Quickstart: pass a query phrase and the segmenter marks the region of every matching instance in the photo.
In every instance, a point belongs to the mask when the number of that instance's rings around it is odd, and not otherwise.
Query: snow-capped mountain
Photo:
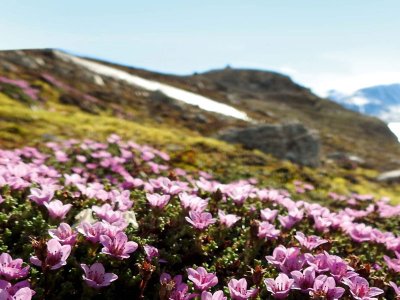
[[[334,90],[328,92],[328,98],[337,102],[350,109],[366,114],[378,117],[388,123],[396,122],[400,122],[400,84],[391,84],[389,85],[381,85],[369,87],[358,90],[351,95],[347,95]]]

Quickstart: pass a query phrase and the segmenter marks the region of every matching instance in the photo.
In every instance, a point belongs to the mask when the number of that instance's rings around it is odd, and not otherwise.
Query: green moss
[[[364,169],[346,170],[332,165],[315,169],[300,167],[287,161],[280,161],[258,151],[248,151],[236,146],[213,139],[204,137],[191,131],[159,125],[155,126],[151,120],[139,123],[115,117],[106,113],[95,115],[83,112],[76,107],[58,103],[58,93],[45,83],[41,83],[41,89],[48,102],[43,105],[31,108],[0,93],[0,146],[7,148],[39,144],[46,140],[72,138],[104,140],[110,133],[115,133],[126,139],[130,139],[142,144],[149,144],[166,151],[171,154],[172,162],[175,166],[193,170],[200,169],[212,172],[223,182],[252,177],[257,179],[262,185],[288,189],[294,191],[293,180],[299,180],[312,183],[325,195],[331,190],[341,194],[349,194],[353,192],[364,194],[371,194],[377,197],[388,196],[392,198],[393,203],[399,203],[400,187],[382,185],[375,181],[377,171]]]

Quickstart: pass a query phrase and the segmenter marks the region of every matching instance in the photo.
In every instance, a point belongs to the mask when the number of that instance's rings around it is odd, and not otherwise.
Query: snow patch
[[[124,81],[128,83],[149,91],[159,91],[169,97],[182,102],[199,107],[204,110],[217,113],[238,119],[247,121],[251,121],[247,114],[231,106],[224,104],[203,96],[165,84],[159,82],[146,79],[140,77],[118,69],[95,62],[57,51],[55,54],[62,59],[72,62],[100,75]]]
[[[103,86],[105,84],[101,76],[100,76],[96,74],[95,76],[94,74],[94,82],[98,85]]]
[[[389,129],[395,134],[399,141],[400,141],[400,122],[392,122],[388,124]]]

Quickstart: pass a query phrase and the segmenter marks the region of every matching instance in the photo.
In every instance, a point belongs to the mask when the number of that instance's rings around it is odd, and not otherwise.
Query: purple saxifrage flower
[[[380,289],[375,287],[370,287],[368,281],[364,278],[360,276],[356,276],[348,279],[345,279],[344,282],[350,288],[350,292],[354,299],[361,300],[377,300],[378,298],[374,297],[383,293],[383,290]]]
[[[71,245],[62,245],[55,239],[50,239],[47,243],[47,254],[45,260],[41,261],[36,255],[30,258],[31,263],[37,266],[41,266],[43,268],[48,268],[52,270],[55,270],[60,268],[66,264],[66,261],[70,254],[71,250]]]
[[[289,279],[289,278],[286,274],[282,273],[280,273],[276,279],[273,279],[269,278],[264,281],[267,287],[267,290],[272,294],[275,299],[286,299],[289,294],[291,288],[294,282],[294,279]]]
[[[129,258],[130,254],[131,253],[137,250],[138,246],[137,242],[129,241],[125,233],[123,232],[119,232],[112,238],[106,235],[100,235],[100,241],[103,246],[102,253],[110,255],[119,259],[124,259]]]
[[[313,287],[315,279],[315,272],[314,267],[309,267],[305,269],[304,268],[303,272],[299,271],[292,271],[291,273],[292,277],[294,280],[293,289],[298,289],[302,291],[303,292],[309,292]]]
[[[295,238],[299,241],[300,245],[309,250],[312,250],[318,247],[323,244],[328,242],[328,241],[319,237],[314,235],[308,236],[307,237],[301,232],[297,232]]]
[[[384,254],[384,259],[388,267],[396,272],[400,273],[400,254],[399,252],[395,252],[397,258],[395,258],[391,259],[391,258],[385,255]]]
[[[4,280],[0,280],[0,299],[3,300],[31,300],[34,295],[35,295],[35,291],[30,288],[30,283],[26,280],[19,282],[13,285],[9,282]]]
[[[163,209],[168,203],[170,199],[170,195],[150,194],[149,193],[145,195],[148,201],[151,206],[156,208]]]
[[[46,188],[41,189],[37,188],[32,188],[30,191],[30,195],[27,197],[34,202],[39,205],[43,205],[45,202],[49,202],[53,197],[54,195],[54,191],[50,189],[44,189]]]
[[[2,253],[0,256],[0,277],[1,277],[7,280],[12,280],[19,279],[23,278],[27,276],[29,272],[29,266],[24,267],[22,266],[23,262],[23,260],[18,258],[19,259],[12,259],[12,257],[7,253]]]
[[[229,280],[228,286],[230,294],[232,300],[245,300],[256,295],[257,291],[257,289],[247,289],[247,283],[246,279],[243,278],[239,280],[233,279]]]
[[[204,291],[214,286],[218,283],[218,279],[216,275],[213,273],[209,273],[202,267],[200,267],[196,269],[190,268],[187,269],[188,275],[188,279],[192,281],[197,290]]]
[[[73,246],[76,243],[77,233],[73,231],[71,227],[66,223],[61,223],[58,227],[57,229],[51,229],[48,231],[50,236],[55,239],[59,241],[62,245],[69,245]]]
[[[400,299],[400,287],[395,284],[394,282],[390,281],[389,283],[392,288],[393,288],[396,298],[396,300]]]
[[[310,292],[310,294],[314,297],[323,297],[323,299],[330,300],[336,300],[341,298],[345,291],[345,289],[341,287],[336,287],[336,283],[334,278],[333,277],[329,277],[325,275],[320,275],[315,279],[314,283],[313,288]]]
[[[227,297],[224,296],[223,291],[219,290],[213,293],[215,294],[210,293],[212,292],[203,291],[201,295],[201,300],[227,300]]]
[[[241,219],[241,218],[233,214],[224,214],[226,213],[220,210],[218,211],[219,223],[227,227],[228,228],[232,227],[237,221]]]
[[[260,222],[258,228],[258,232],[257,236],[260,238],[264,238],[266,240],[271,239],[276,239],[278,238],[280,234],[280,230],[277,229],[271,224],[267,221],[262,221],[264,222]]]
[[[91,287],[96,288],[96,289],[110,285],[111,283],[112,282],[118,279],[118,276],[113,273],[105,273],[105,271],[104,266],[100,263],[94,263],[93,265],[89,267],[85,264],[81,264],[81,268],[83,269],[85,273],[83,276],[84,281]]]
[[[44,201],[44,205],[47,209],[49,213],[49,216],[54,219],[64,219],[66,215],[69,211],[71,209],[72,205],[70,204],[63,205],[63,203],[59,200],[54,200],[48,203]]]
[[[157,248],[153,246],[149,245],[145,245],[143,246],[146,254],[146,259],[151,262],[153,258],[155,258],[159,256],[159,252]]]
[[[185,217],[186,220],[196,228],[200,230],[202,230],[206,228],[210,225],[215,223],[217,219],[212,218],[211,214],[207,212],[202,212],[190,211],[189,213],[189,217]]]

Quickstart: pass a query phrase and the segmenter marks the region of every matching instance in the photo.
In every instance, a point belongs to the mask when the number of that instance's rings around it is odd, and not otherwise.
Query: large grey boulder
[[[287,159],[291,161],[302,165],[314,167],[318,166],[320,161],[319,157],[320,149],[320,140],[317,133],[308,129],[303,125],[299,123],[292,123],[290,124],[280,124],[276,125],[270,124],[266,124],[243,128],[238,128],[232,129],[219,133],[218,138],[228,142],[242,144],[245,148],[252,149],[258,149],[266,153],[271,154],[280,159]]]

